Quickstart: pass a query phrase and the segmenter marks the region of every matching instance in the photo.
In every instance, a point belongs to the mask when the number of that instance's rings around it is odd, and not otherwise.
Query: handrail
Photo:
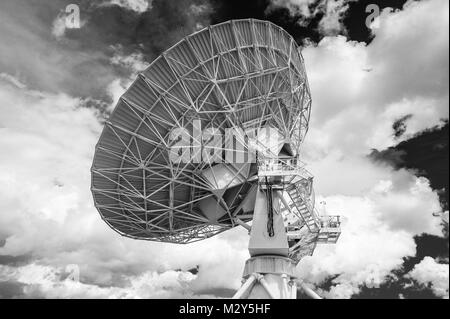
[[[300,162],[297,156],[281,156],[278,158],[267,158],[269,157],[258,158],[258,171],[264,174],[266,172],[287,171],[292,172],[292,175],[296,175],[300,177],[293,185],[314,221],[314,223],[318,229],[323,228],[336,228],[340,227],[339,216],[321,216],[315,206],[315,194],[312,185],[312,174],[307,171],[303,166],[298,165]],[[269,184],[267,178],[260,180],[260,183],[264,183]]]

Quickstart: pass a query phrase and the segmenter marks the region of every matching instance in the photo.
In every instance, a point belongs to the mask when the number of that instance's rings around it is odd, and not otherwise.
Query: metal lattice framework
[[[238,127],[247,130],[273,126],[280,132],[292,156],[298,155],[299,147],[308,129],[311,101],[303,59],[296,43],[286,31],[270,22],[248,19],[231,21],[206,28],[185,38],[159,56],[135,81],[121,98],[105,126],[96,148],[92,171],[92,191],[96,207],[107,224],[122,235],[137,239],[184,243],[207,238],[237,225],[236,220],[248,221],[252,218],[254,198],[258,181],[257,165],[253,163],[214,163],[172,162],[168,153],[174,142],[168,137],[175,128],[188,129],[192,143],[202,143],[194,133],[193,121],[200,121],[202,129],[213,128],[222,131],[227,128]]]

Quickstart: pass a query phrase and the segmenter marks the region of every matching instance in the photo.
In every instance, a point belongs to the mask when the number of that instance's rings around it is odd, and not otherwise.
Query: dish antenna
[[[295,266],[303,256],[312,255],[317,243],[335,243],[340,235],[339,216],[319,216],[314,207],[313,179],[299,159],[299,149],[307,131],[311,108],[311,98],[302,56],[296,43],[288,33],[273,23],[250,19],[231,21],[208,27],[185,38],[159,56],[134,82],[121,98],[106,124],[97,145],[92,168],[92,191],[96,207],[104,221],[119,234],[136,239],[175,243],[187,243],[208,238],[239,225],[248,229],[250,234],[249,249],[251,257],[246,263],[243,276],[243,285],[236,294],[235,298],[296,298]],[[302,284],[305,292],[315,298],[319,296]]]

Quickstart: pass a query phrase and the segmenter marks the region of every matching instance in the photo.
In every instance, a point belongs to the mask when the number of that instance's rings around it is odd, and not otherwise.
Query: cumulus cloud
[[[127,9],[141,13],[147,11],[150,7],[151,9],[151,0],[110,0],[102,2],[98,5],[101,6],[108,6],[115,5],[123,7]]]
[[[310,6],[318,1],[316,0],[272,0],[272,3],[276,6],[284,6],[288,8],[291,12],[291,14],[299,13],[306,18],[310,18],[312,16],[313,12],[312,13],[309,7]]]
[[[39,264],[19,269],[12,275],[7,275],[3,280],[14,280],[25,285],[24,294],[30,296],[61,297],[179,297],[188,293],[186,289],[166,292],[162,287],[178,285],[178,273],[169,272],[175,269],[188,269],[199,265],[201,270],[197,276],[190,281],[190,293],[220,286],[234,289],[238,287],[243,263],[247,257],[245,231],[237,229],[206,242],[201,242],[188,247],[136,241],[123,238],[107,228],[94,208],[89,188],[90,182],[89,170],[95,144],[99,136],[101,127],[95,110],[85,107],[82,100],[61,94],[57,95],[21,89],[9,82],[0,82],[0,109],[2,127],[0,141],[3,152],[0,158],[0,197],[0,237],[2,241],[0,256],[21,256],[30,255]],[[58,270],[75,263],[80,269],[81,283],[60,282],[55,276]],[[1,268],[0,273],[9,273],[13,268]],[[230,266],[225,266],[229,260],[235,260]],[[223,278],[217,278],[218,272],[224,274]],[[100,288],[106,286],[116,287],[109,289]]]
[[[54,20],[53,24],[52,33],[56,38],[60,38],[65,34],[66,26],[66,17],[61,15]]]
[[[353,153],[370,148],[384,148],[396,144],[392,130],[392,124],[401,117],[412,114],[407,123],[407,130],[401,139],[406,139],[425,128],[440,124],[442,118],[448,118],[448,93],[444,87],[448,81],[446,73],[449,67],[445,65],[447,59],[441,51],[448,53],[448,46],[430,52],[429,62],[427,62],[427,75],[417,78],[423,66],[414,62],[407,55],[403,58],[392,53],[395,49],[404,50],[405,43],[400,43],[398,48],[392,43],[379,43],[377,38],[368,46],[361,43],[347,41],[343,36],[322,39],[317,47],[309,47],[304,52],[315,107],[312,118],[311,131],[307,139],[319,143],[321,150],[326,150],[335,145],[342,145],[347,153]],[[401,70],[408,69],[402,78],[398,78],[392,60],[404,65]],[[373,50],[385,45],[395,46],[381,55],[372,55]],[[414,40],[408,43],[412,51],[416,45]],[[338,135],[326,134],[330,131],[338,131]],[[413,91],[410,87],[411,83],[417,87]],[[369,118],[372,125],[366,125]],[[423,90],[427,85],[431,90]],[[426,28],[426,20],[422,20]],[[411,94],[404,94],[407,90]],[[447,26],[443,23],[442,28]]]
[[[334,35],[341,34],[346,32],[345,28],[343,24],[343,20],[348,9],[348,3],[356,0],[273,0],[271,1],[274,6],[280,6],[288,8],[291,14],[300,17],[299,24],[306,25],[314,18],[320,15],[322,16],[320,19],[318,26],[319,32],[324,35]]]
[[[139,73],[147,68],[149,64],[145,62],[144,57],[142,53],[134,53],[127,55],[122,51],[120,47],[115,47],[115,52],[110,61],[112,65],[119,66],[127,69],[130,73],[129,77],[123,78],[116,78],[108,85],[107,89],[108,95],[112,98],[112,102],[107,110],[112,111],[117,103],[121,96],[132,83]]]
[[[325,14],[319,23],[319,28],[322,34],[326,34],[329,35],[334,34],[338,34],[345,31],[345,27],[343,25],[342,21],[348,8],[348,1],[342,0],[340,1],[326,1],[323,5],[324,9],[323,10]]]
[[[87,21],[81,19],[81,15],[79,6],[74,4],[70,4],[66,6],[65,10],[60,12],[53,22],[52,27],[52,33],[55,38],[60,39],[65,35],[67,29],[78,29],[84,26]]]
[[[448,15],[435,13],[448,11],[448,2],[438,0],[408,3],[401,12],[384,12],[380,18],[380,27],[375,30],[375,38],[370,44],[348,41],[344,36],[326,37],[317,45],[312,45],[303,50],[313,98],[313,110],[309,132],[304,145],[303,156],[315,177],[316,193],[320,195],[315,202],[326,202],[326,211],[330,214],[340,214],[343,219],[341,238],[336,246],[319,246],[313,257],[309,257],[300,262],[298,270],[302,279],[318,284],[329,278],[334,278],[330,289],[322,292],[324,296],[336,298],[348,298],[359,292],[361,286],[381,285],[392,270],[402,265],[404,256],[415,256],[414,236],[426,233],[442,236],[441,221],[432,214],[441,210],[438,195],[431,189],[428,180],[414,176],[414,172],[404,170],[396,171],[389,167],[372,162],[366,155],[371,148],[383,148],[395,145],[400,140],[406,139],[426,128],[441,124],[441,119],[448,117]],[[392,126],[395,121],[409,114],[402,137],[396,138]],[[430,47],[426,54],[418,52],[418,38],[422,47]],[[444,30],[442,35],[435,35],[436,28]]]
[[[104,86],[114,80],[117,76],[115,70],[108,65],[108,57],[100,50],[86,49],[80,48],[80,44],[69,40],[65,41],[57,41],[52,33],[53,22],[62,9],[60,3],[52,2],[42,2],[39,6],[43,14],[32,14],[34,9],[32,2],[2,1],[0,5],[0,38],[8,44],[0,49],[0,67],[1,73],[13,75],[23,83],[38,90],[53,93],[63,92],[69,95],[96,98],[102,97]],[[57,24],[63,23],[65,19],[61,18]],[[85,28],[83,27],[75,32],[80,32]],[[87,80],[95,78],[95,82]],[[14,11],[14,15],[8,13]]]
[[[94,207],[90,190],[90,168],[95,145],[101,132],[100,115],[96,103],[106,103],[95,99],[84,87],[93,87],[95,93],[105,92],[116,101],[136,74],[147,66],[142,53],[129,54],[120,44],[107,48],[91,47],[88,54],[80,41],[65,37],[63,41],[54,42],[51,38],[52,25],[31,17],[25,25],[4,13],[13,9],[22,17],[32,10],[27,6],[15,7],[15,2],[1,2],[0,38],[10,40],[11,46],[0,49],[0,115],[0,144],[2,148],[0,159],[0,212],[0,248],[1,264],[32,263],[16,270],[14,265],[1,267],[0,291],[5,283],[22,295],[52,297],[95,297],[174,297],[186,294],[196,296],[209,289],[220,288],[235,289],[239,287],[243,264],[248,255],[246,249],[247,235],[245,229],[236,229],[205,242],[193,244],[188,247],[138,241],[123,238],[106,227]],[[198,266],[200,272],[190,279],[189,294],[186,289],[165,293],[165,286],[177,285],[178,269],[186,270]],[[56,274],[72,263],[80,268],[81,283],[61,283]],[[159,2],[159,8],[151,17],[166,14],[166,2]],[[34,280],[25,280],[21,273],[35,272]],[[11,61],[22,61],[20,72],[14,72],[16,66]],[[32,63],[35,53],[41,57],[38,63]],[[88,65],[91,69],[86,74],[80,65]],[[75,86],[65,80],[69,78],[77,81]],[[223,278],[217,278],[217,273],[225,274]],[[147,286],[139,284],[149,280]]]
[[[433,258],[429,257],[425,257],[420,263],[415,266],[413,270],[409,274],[409,276],[421,284],[427,286],[431,286],[432,290],[437,296],[449,299],[449,265],[437,263]]]
[[[189,298],[194,296],[190,287],[191,282],[196,279],[196,275],[186,271],[146,272],[138,276],[131,276],[123,286],[100,286],[82,282],[76,278],[72,278],[70,273],[66,269],[36,264],[35,263],[19,267],[0,266],[0,280],[20,283],[23,290],[23,295],[18,295],[17,297],[25,296],[35,298],[81,298],[85,299],[98,298],[125,298],[130,299],[153,298]],[[210,297],[207,295],[200,295],[196,297]]]
[[[44,26],[32,18],[24,28],[0,10],[0,38],[10,40],[11,46],[0,50],[0,146],[0,255],[23,260],[23,265],[0,265],[0,282],[15,283],[20,295],[46,297],[130,298],[147,297],[198,297],[216,288],[238,289],[245,260],[248,256],[247,247],[248,237],[246,229],[237,228],[205,241],[183,246],[137,241],[121,237],[106,227],[93,206],[90,190],[90,169],[95,144],[101,131],[98,110],[89,107],[90,85],[100,88],[116,101],[137,72],[146,67],[147,55],[129,53],[119,46],[108,46],[109,56],[103,50],[74,50],[82,43],[69,39],[54,42],[41,34],[51,35],[51,25]],[[320,292],[326,297],[347,298],[358,292],[361,285],[380,285],[391,271],[401,265],[405,256],[414,256],[416,247],[413,237],[424,232],[440,236],[439,220],[431,215],[440,210],[437,196],[431,189],[427,180],[405,170],[395,171],[389,167],[374,163],[366,156],[372,148],[384,148],[398,142],[392,129],[393,122],[410,113],[401,141],[423,129],[440,123],[440,118],[448,118],[448,22],[448,1],[435,0],[408,3],[402,11],[381,14],[373,42],[367,44],[349,41],[343,36],[331,36],[303,50],[313,97],[312,119],[302,155],[315,176],[317,203],[326,202],[325,207],[319,207],[322,213],[341,214],[343,234],[336,246],[318,246],[314,256],[305,258],[298,266],[299,277],[316,285],[333,276],[331,288]],[[417,281],[433,287],[439,296],[448,296],[448,287],[442,287],[439,277],[424,277],[424,269],[441,268],[425,260],[409,274]],[[330,10],[329,26],[340,19],[345,1],[339,1]],[[80,268],[80,283],[67,280],[66,266],[75,264]],[[26,42],[34,43],[40,59],[31,57]],[[194,275],[186,270],[197,266],[200,270]],[[170,10],[160,2],[160,13]],[[81,77],[73,83],[74,69]],[[173,31],[170,37],[178,37],[182,33]],[[118,75],[114,68],[127,70]],[[314,1],[295,1],[300,5]],[[182,25],[195,25],[190,20]],[[75,83],[76,90],[67,90]]]
[[[374,184],[372,189],[366,192],[364,196],[354,196],[332,195],[318,198],[318,202],[326,202],[326,206],[321,208],[322,213],[333,214],[338,214],[342,216],[342,233],[337,245],[329,246],[319,245],[312,257],[307,257],[300,262],[298,269],[299,277],[306,281],[319,284],[330,277],[334,277],[331,290],[322,292],[326,297],[339,298],[348,298],[357,293],[362,285],[374,287],[383,283],[392,270],[402,265],[403,257],[416,255],[416,245],[413,237],[424,232],[441,235],[440,220],[432,216],[433,212],[440,209],[437,194],[430,189],[428,182],[424,179],[415,177],[406,171],[395,172],[391,171],[391,176]],[[362,173],[359,177],[364,178]]]
[[[30,2],[9,0],[0,2],[0,38],[8,44],[0,49],[0,69],[2,73],[11,74],[34,89],[54,93],[63,92],[71,96],[99,99],[105,99],[106,89],[115,79],[131,77],[130,69],[125,65],[111,64],[111,58],[118,54],[125,56],[141,52],[145,61],[150,62],[165,49],[172,45],[182,37],[194,31],[199,23],[207,24],[208,7],[203,5],[207,0],[178,1],[174,0],[152,0],[152,8],[144,12],[128,10],[122,6],[99,6],[101,1],[80,0],[77,4],[80,10],[80,28],[68,29],[66,22],[66,1],[41,1],[39,7]]]

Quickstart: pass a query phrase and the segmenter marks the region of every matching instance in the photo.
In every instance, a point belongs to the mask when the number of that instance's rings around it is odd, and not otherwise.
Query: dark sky
[[[292,16],[287,8],[274,6],[270,0],[261,0],[249,1],[231,0],[227,1],[221,0],[212,0],[211,3],[215,9],[211,17],[211,22],[214,24],[232,19],[249,18],[253,18],[267,20],[271,21],[281,26],[285,29],[300,43],[307,38],[316,43],[321,40],[324,36],[318,29],[318,24],[324,15],[319,14],[312,19],[305,25],[299,25],[300,15]],[[370,30],[365,26],[365,22],[367,15],[366,10],[367,4],[377,4],[381,10],[388,7],[395,9],[401,9],[407,0],[362,0],[349,3],[349,8],[343,22],[348,31],[347,35],[349,39],[362,42],[370,42],[371,38]],[[318,4],[312,4],[310,8],[314,8]]]
[[[374,150],[370,156],[377,161],[382,161],[388,163],[397,169],[405,168],[410,169],[416,172],[417,176],[423,176],[429,179],[434,190],[438,191],[443,209],[448,211],[449,189],[449,128],[448,123],[442,127],[430,129],[420,133],[416,136],[397,145],[381,151]],[[405,283],[409,281],[405,276],[417,264],[426,256],[430,256],[434,258],[438,258],[444,261],[448,261],[449,257],[448,223],[444,229],[446,234],[445,238],[425,234],[415,237],[417,248],[416,256],[404,258],[404,262],[402,266],[394,272],[400,280],[389,280],[378,289],[365,288],[354,298],[394,298],[400,292],[407,298],[434,298],[434,295],[425,287],[414,285],[404,290]]]

